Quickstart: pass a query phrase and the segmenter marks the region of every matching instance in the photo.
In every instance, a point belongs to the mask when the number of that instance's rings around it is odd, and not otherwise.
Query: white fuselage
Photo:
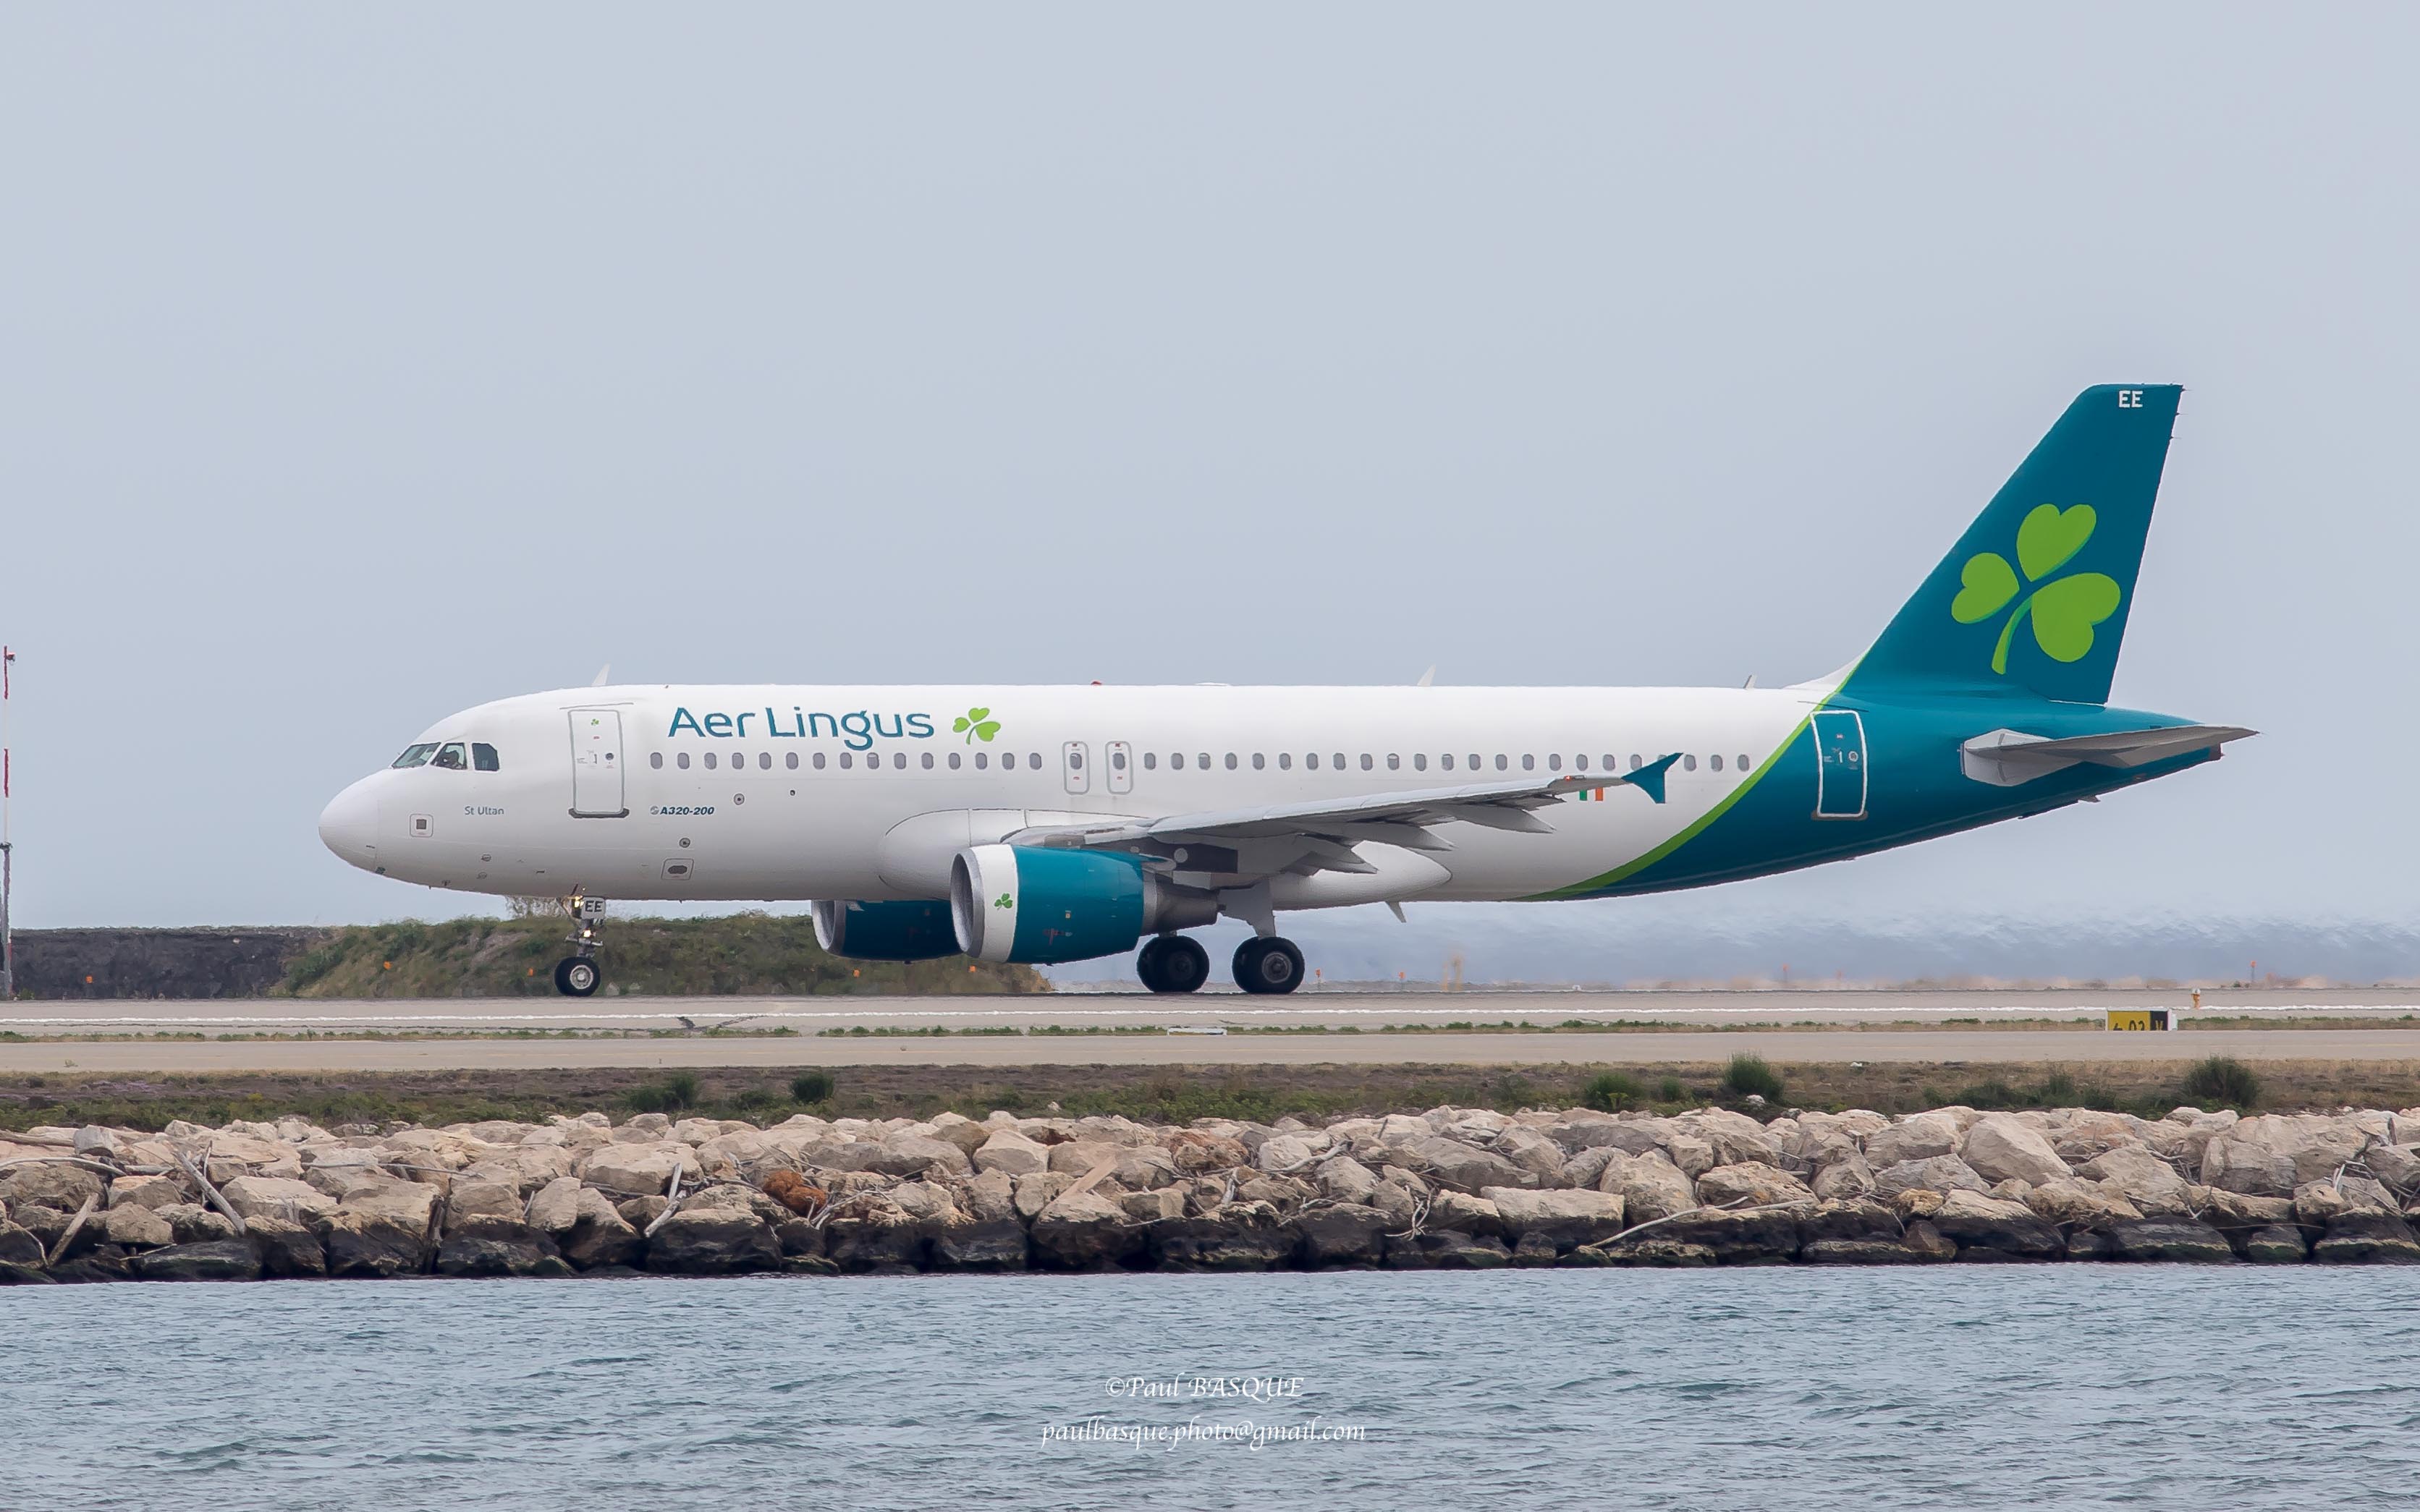
[[[458,766],[423,764],[379,771],[346,789],[322,816],[321,835],[345,860],[385,875],[456,891],[640,900],[939,899],[947,896],[951,858],[961,849],[1036,826],[1109,816],[1144,820],[1559,773],[1591,774],[1679,751],[1662,805],[1629,786],[1548,807],[1549,834],[1450,825],[1446,851],[1364,846],[1374,872],[1279,876],[1274,906],[1299,908],[1414,898],[1476,900],[1535,897],[1606,873],[1678,836],[1783,748],[1829,688],[1726,689],[1125,687],[667,687],[584,688],[500,700],[437,721],[413,747],[492,748]]]

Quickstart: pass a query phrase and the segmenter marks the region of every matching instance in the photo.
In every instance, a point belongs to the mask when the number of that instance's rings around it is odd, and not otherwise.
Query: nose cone
[[[376,865],[377,800],[368,779],[347,787],[324,810],[318,821],[318,834],[329,849],[348,863],[369,869]]]

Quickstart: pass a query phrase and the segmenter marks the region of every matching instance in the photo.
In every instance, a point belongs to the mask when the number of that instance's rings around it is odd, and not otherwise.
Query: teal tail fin
[[[1849,690],[1908,687],[2003,687],[2062,702],[2102,703],[2107,701],[2181,391],[2178,386],[2105,386],[2089,388],[2079,395],[1882,634],[1850,678]]]

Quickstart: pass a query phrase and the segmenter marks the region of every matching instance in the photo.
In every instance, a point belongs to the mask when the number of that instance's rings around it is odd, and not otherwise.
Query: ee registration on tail
[[[1193,991],[1210,975],[1206,950],[1185,932],[1230,916],[1252,926],[1232,966],[1245,991],[1284,994],[1301,983],[1304,960],[1279,925],[1288,911],[1411,901],[1576,899],[1699,887],[1817,864],[2057,808],[2208,762],[2248,732],[2107,704],[2180,389],[2100,386],[2081,393],[1859,660],[1818,681],[1774,689],[1109,687],[602,687],[511,698],[449,716],[326,807],[318,830],[339,857],[386,877],[456,891],[573,897],[584,925],[555,982],[577,996],[598,987],[605,900],[812,900],[818,938],[836,954],[867,959],[1064,963],[1136,949],[1140,980],[1155,992]]]

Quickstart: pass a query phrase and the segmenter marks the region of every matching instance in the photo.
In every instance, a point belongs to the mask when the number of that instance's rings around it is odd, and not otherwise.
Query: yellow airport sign
[[[2126,1010],[2111,1009],[2106,1011],[2108,1030],[2117,1031],[2169,1030],[2173,1027],[2171,1011],[2163,1009],[2151,1010]]]

